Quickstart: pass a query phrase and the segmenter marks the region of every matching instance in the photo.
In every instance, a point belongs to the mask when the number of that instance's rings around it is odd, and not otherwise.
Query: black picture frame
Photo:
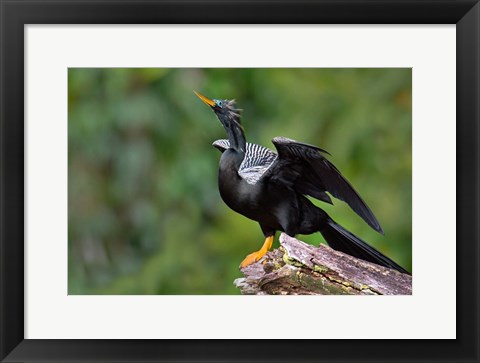
[[[36,1],[1,0],[1,93],[0,224],[1,272],[0,315],[0,358],[2,362],[114,361],[118,362],[151,361],[246,361],[269,362],[277,361],[382,362],[476,362],[480,361],[479,346],[479,170],[480,6],[478,0],[390,1],[386,0],[366,1],[296,1],[292,0],[274,1],[181,1],[136,1],[130,0],[70,1],[66,0]],[[24,340],[24,121],[24,24],[58,24],[141,24],[172,23],[318,24],[456,24],[457,96],[457,192],[457,252],[457,340],[268,340],[268,330],[281,328],[267,324],[260,327],[266,331],[264,340]],[[373,318],[363,319],[362,324],[377,324],[385,329],[395,329],[386,322],[378,322]],[[449,189],[441,199],[455,193]],[[448,288],[438,296],[451,293]],[[436,271],[439,276],[450,271]],[[447,147],[436,155],[449,151]]]

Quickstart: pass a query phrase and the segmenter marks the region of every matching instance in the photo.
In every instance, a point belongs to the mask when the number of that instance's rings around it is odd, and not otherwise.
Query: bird
[[[195,95],[208,105],[225,129],[228,138],[214,141],[212,145],[221,152],[218,173],[218,186],[221,198],[230,209],[258,223],[266,239],[259,250],[247,255],[240,265],[242,269],[260,260],[271,249],[277,230],[293,237],[298,234],[310,235],[319,231],[330,247],[354,257],[408,274],[409,272],[385,255],[337,223],[322,209],[313,204],[308,196],[333,205],[330,195],[344,202],[372,228],[383,235],[385,233],[371,210],[353,187],[341,173],[327,158],[330,154],[322,148],[285,137],[276,137],[271,140],[277,152],[262,146],[246,142],[245,132],[241,122],[241,112],[234,99],[211,99],[194,90]]]

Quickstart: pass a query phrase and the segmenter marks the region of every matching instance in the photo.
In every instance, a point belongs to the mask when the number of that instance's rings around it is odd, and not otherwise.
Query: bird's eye
[[[223,102],[220,100],[215,100],[216,105],[219,107],[223,107]]]

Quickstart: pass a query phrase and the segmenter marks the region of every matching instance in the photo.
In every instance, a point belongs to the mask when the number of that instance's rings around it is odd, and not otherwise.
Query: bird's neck
[[[224,125],[226,130],[230,146],[230,148],[242,154],[242,161],[245,154],[246,148],[246,140],[243,128],[240,123],[236,121],[232,121],[228,127]]]

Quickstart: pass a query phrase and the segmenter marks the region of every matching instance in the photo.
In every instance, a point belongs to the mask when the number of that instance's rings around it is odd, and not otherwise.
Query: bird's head
[[[212,109],[224,126],[228,126],[231,122],[235,122],[240,124],[240,117],[241,109],[236,108],[236,104],[235,100],[210,99],[203,95],[198,92],[194,91],[195,94],[206,104]]]
[[[231,100],[211,99],[195,91],[193,92],[206,104],[212,109],[224,127],[228,135],[231,147],[232,148],[238,148],[243,151],[245,151],[245,138],[243,128],[240,121],[241,115],[240,117],[241,110],[236,107],[235,100]]]

